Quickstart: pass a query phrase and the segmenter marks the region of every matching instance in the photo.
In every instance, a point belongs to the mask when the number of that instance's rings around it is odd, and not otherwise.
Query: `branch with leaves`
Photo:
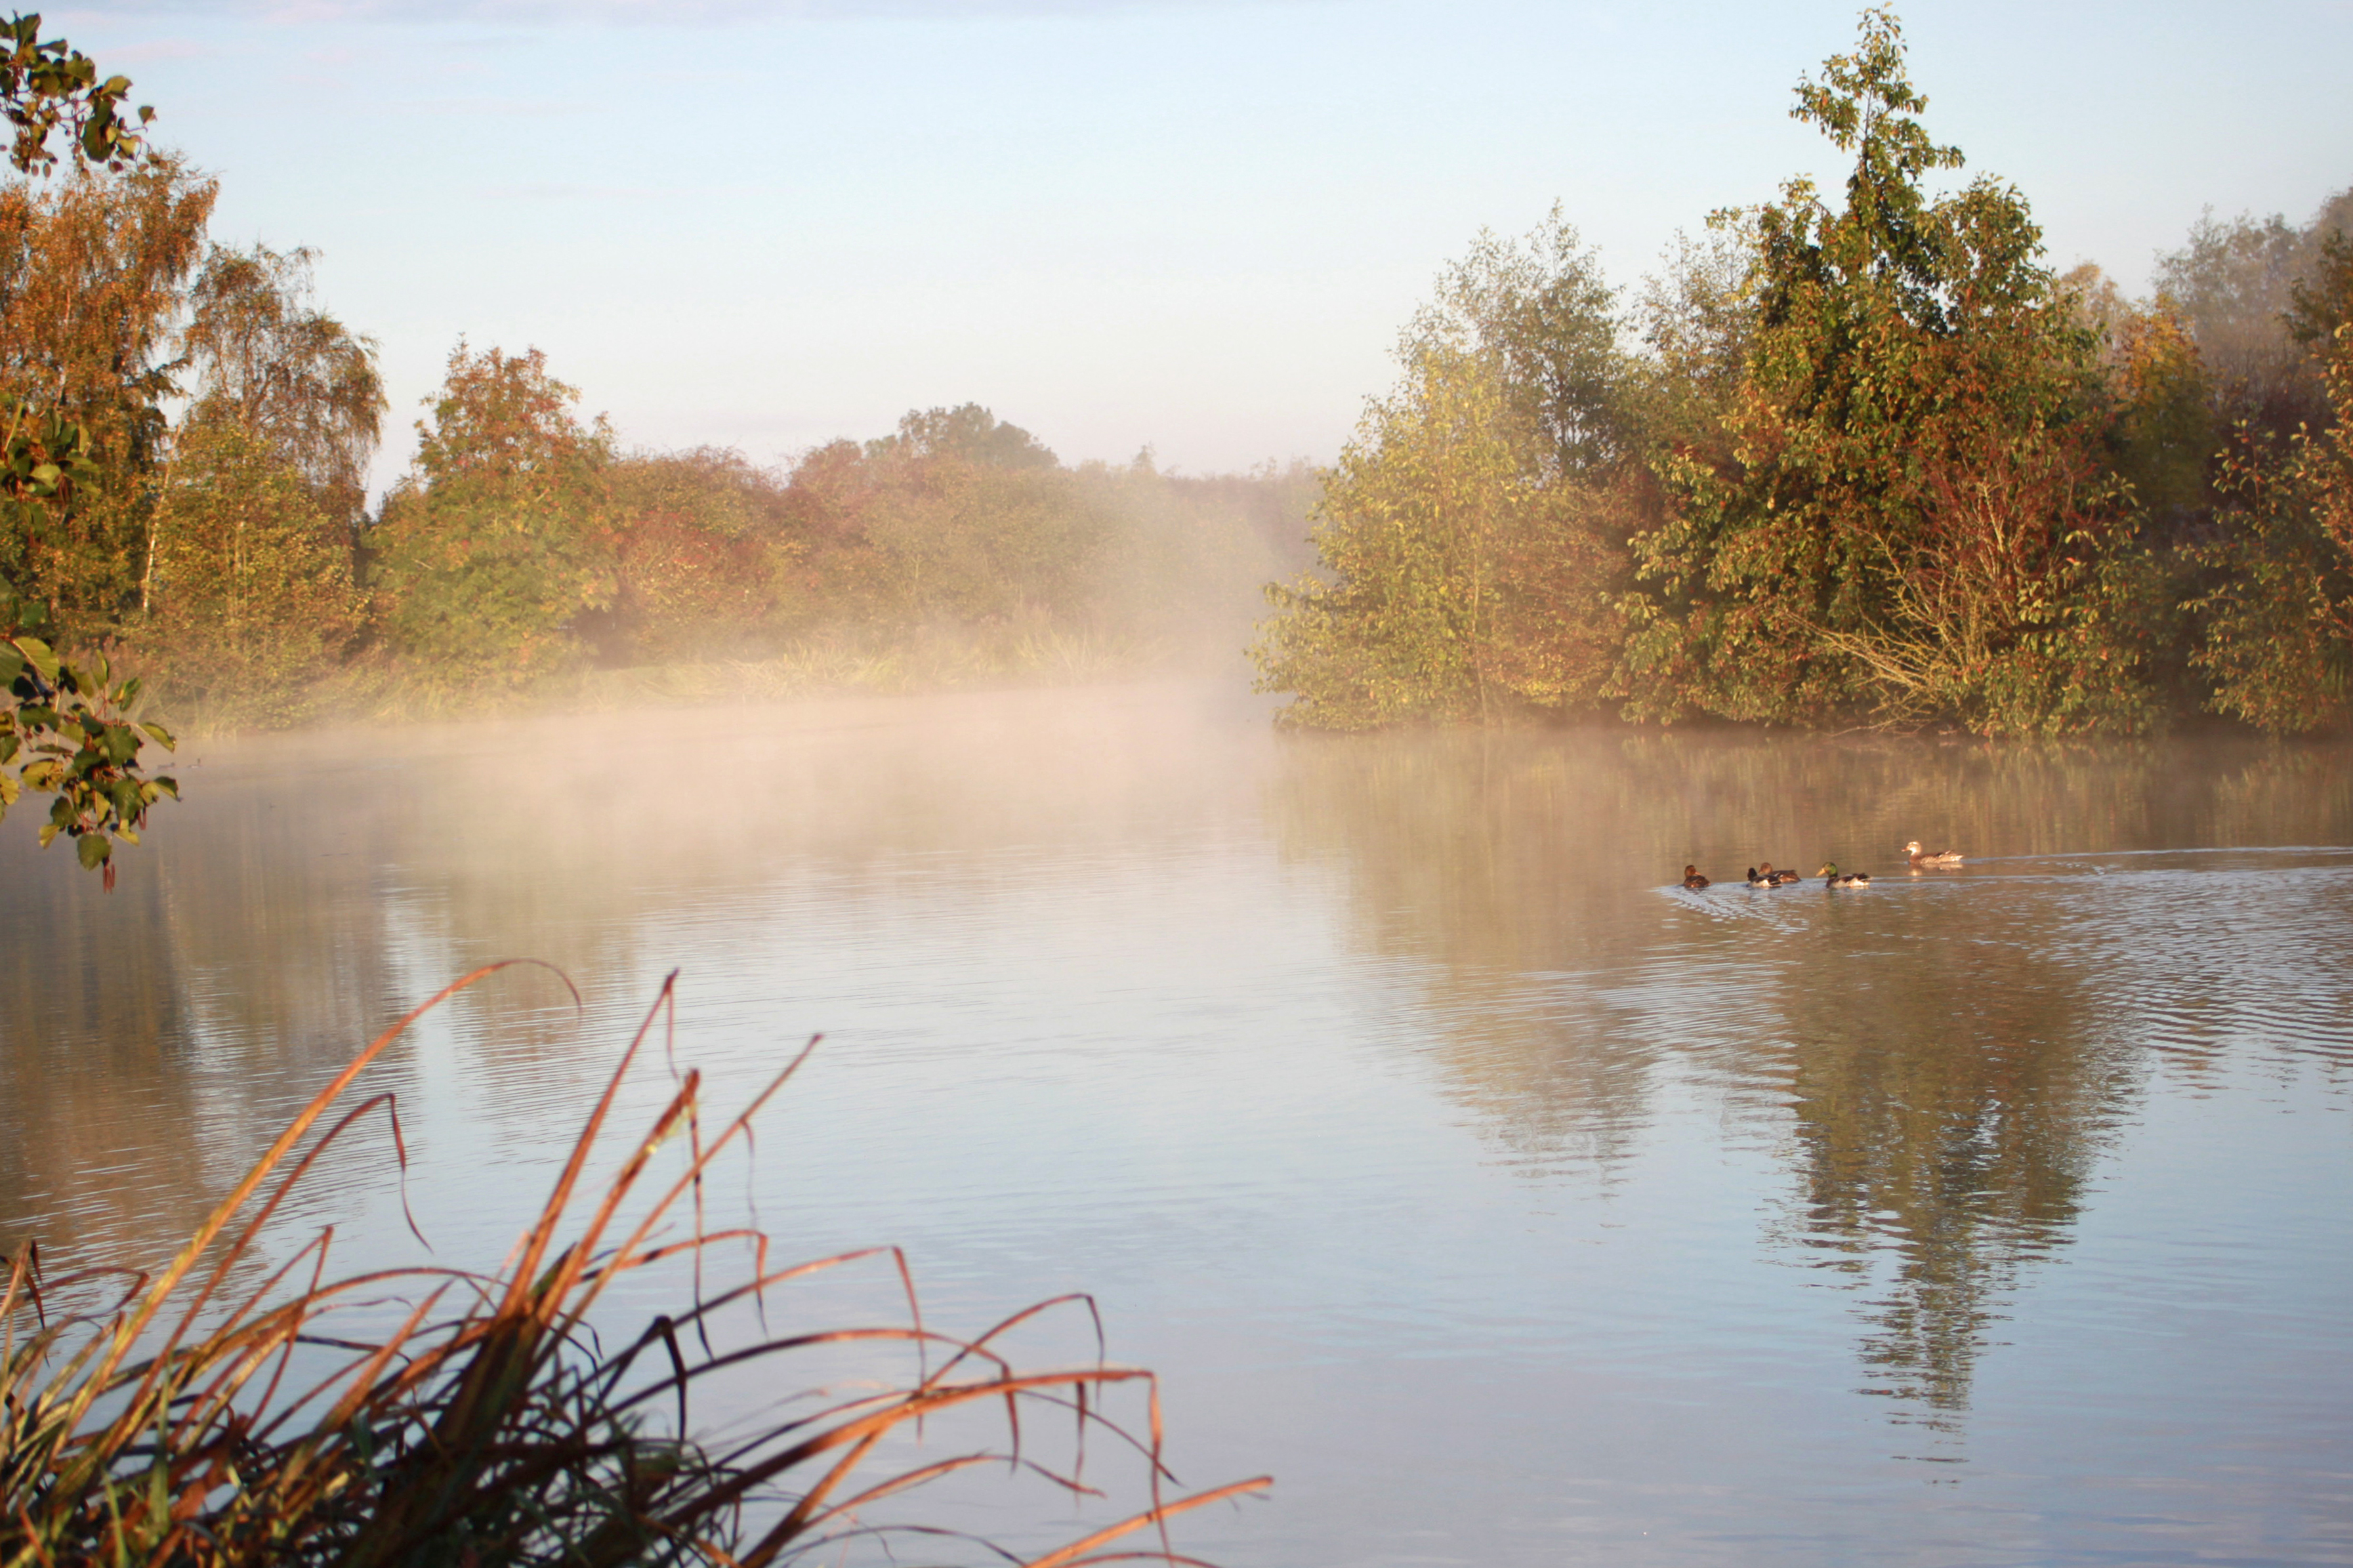
[[[140,756],[146,740],[174,750],[174,740],[162,725],[133,720],[141,684],[135,678],[118,682],[103,654],[78,663],[66,662],[37,631],[47,627],[40,607],[0,596],[0,680],[7,683],[7,699],[0,701],[0,816],[28,789],[56,796],[38,837],[44,847],[61,834],[74,840],[83,868],[101,870],[107,889],[114,886],[113,842],[137,844],[150,807],[166,794],[178,798],[175,779],[144,775]]]
[[[95,63],[61,39],[40,39],[41,16],[37,14],[11,15],[0,26],[0,110],[15,131],[9,163],[22,174],[42,174],[55,167],[58,160],[49,142],[59,131],[66,132],[74,160],[121,171],[137,160],[147,149],[141,132],[154,113],[148,105],[129,112],[125,102],[132,82],[121,75],[100,78]]]

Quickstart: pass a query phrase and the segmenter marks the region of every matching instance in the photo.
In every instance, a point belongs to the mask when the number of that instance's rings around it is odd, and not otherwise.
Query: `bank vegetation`
[[[2041,736],[2139,734],[2202,713],[2289,735],[2342,726],[2353,670],[2353,190],[2338,194],[2308,224],[2206,217],[2159,265],[2150,297],[2132,300],[2094,264],[2054,271],[2025,195],[1931,139],[1894,14],[1866,11],[1856,47],[1799,86],[1793,116],[1820,131],[1852,166],[1841,192],[1792,179],[1771,202],[1717,212],[1634,291],[1614,288],[1562,213],[1518,242],[1482,236],[1401,336],[1398,386],[1372,404],[1322,491],[1315,534],[1321,569],[1271,590],[1277,612],[1254,648],[1263,689],[1293,695],[1288,721],[1319,728],[1607,713],[1646,723],[1696,719]]]

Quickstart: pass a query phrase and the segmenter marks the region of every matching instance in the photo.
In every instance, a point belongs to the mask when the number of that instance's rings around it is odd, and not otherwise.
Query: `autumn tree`
[[[190,289],[183,348],[193,374],[195,397],[185,419],[189,427],[233,425],[288,465],[311,494],[322,514],[350,538],[365,502],[365,472],[380,441],[384,399],[375,340],[352,331],[311,301],[311,269],[317,256],[306,247],[281,254],[258,245],[248,250],[212,247]]]
[[[776,604],[778,574],[789,570],[800,552],[781,534],[784,481],[730,450],[698,448],[675,453],[635,453],[613,461],[607,469],[614,593],[607,605],[583,616],[578,626],[607,664],[631,664],[744,651],[763,633]]]
[[[433,417],[418,423],[419,447],[412,466],[385,499],[380,521],[368,532],[387,637],[413,680],[443,693],[510,688],[573,662],[586,650],[578,629],[582,616],[610,605],[615,592],[607,475],[614,442],[603,419],[584,426],[570,411],[577,392],[550,374],[542,352],[471,351],[461,342],[451,353],[443,387],[428,403]]]
[[[189,424],[175,435],[173,479],[155,510],[151,591],[153,606],[140,640],[176,712],[200,716],[209,727],[275,727],[308,716],[319,684],[333,673],[363,624],[363,598],[353,580],[346,525],[327,511],[317,490],[269,439],[230,419]]]
[[[111,634],[136,606],[154,488],[168,433],[164,403],[174,390],[173,334],[186,280],[197,261],[216,188],[173,159],[158,157],[120,174],[87,170],[0,187],[0,400],[19,442],[45,429],[57,433],[12,456],[36,468],[49,440],[71,446],[90,462],[85,478],[0,519],[0,574],[26,597],[46,604],[72,636]]]
[[[1112,533],[1111,521],[1053,453],[1029,432],[976,404],[909,411],[893,433],[854,448],[842,444],[810,454],[795,475],[792,511],[805,520],[831,583],[871,621],[948,631],[1067,623],[1086,603]]]
[[[135,170],[145,145],[122,111],[130,81],[100,75],[95,64],[60,39],[40,39],[38,16],[13,15],[0,25],[0,107],[16,132],[8,162],[27,177],[57,167],[54,138],[62,132],[76,182],[58,194],[17,184],[0,193],[0,816],[28,788],[54,796],[39,839],[71,838],[81,864],[114,885],[113,843],[137,841],[151,805],[177,786],[143,772],[145,742],[173,743],[160,725],[132,721],[139,681],[119,680],[103,653],[59,657],[59,627],[43,592],[45,574],[75,584],[91,563],[120,565],[119,525],[103,516],[105,500],[127,509],[121,477],[153,433],[153,314],[141,309],[143,284],[185,268],[175,237],[210,207],[210,187],[184,178],[176,166]],[[90,222],[100,179],[97,169],[129,180],[133,222]],[[75,289],[94,285],[100,299],[93,311]],[[88,346],[94,336],[103,347],[96,365]]]
[[[1838,208],[1799,179],[1754,216],[1758,247],[1755,326],[1738,397],[1725,420],[1729,454],[1680,448],[1660,461],[1673,500],[1667,519],[1635,542],[1646,589],[1627,602],[1633,623],[1624,676],[1635,715],[1665,719],[1693,711],[1778,721],[1955,722],[1993,732],[2142,728],[2154,715],[2131,616],[2149,589],[2132,576],[2132,515],[2098,462],[2097,342],[2075,321],[2041,260],[2041,237],[2020,195],[1988,178],[1937,197],[1927,182],[1963,159],[1927,136],[1894,15],[1866,11],[1857,49],[1800,85],[1795,115],[1855,159]]]

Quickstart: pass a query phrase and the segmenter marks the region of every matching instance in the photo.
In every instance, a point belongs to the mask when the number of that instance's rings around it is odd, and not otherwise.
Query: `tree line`
[[[879,440],[830,442],[778,468],[726,450],[629,448],[538,353],[458,345],[427,411],[408,469],[372,510],[364,480],[387,415],[375,343],[316,305],[310,253],[207,244],[215,183],[160,153],[121,171],[91,170],[0,189],[0,384],[79,428],[89,461],[74,483],[0,533],[0,574],[21,597],[47,606],[60,634],[143,670],[165,704],[219,724],[281,724],[327,710],[474,703],[599,667],[767,656],[812,635],[883,642],[917,635],[955,636],[1003,652],[1022,637],[1078,633],[1164,646],[1195,633],[1184,612],[1211,603],[1242,604],[1304,529],[1304,470],[1213,479],[1163,474],[1149,459],[1069,468],[1026,432],[976,405],[913,412]]]
[[[1277,611],[1254,647],[1261,689],[1292,694],[1287,721],[1317,728],[1600,711],[1655,723],[1703,717],[1813,727],[1948,728],[1995,735],[2136,734],[2202,711],[2293,734],[2342,723],[2353,676],[2353,190],[2339,194],[2310,222],[2205,219],[2159,267],[2152,297],[2132,300],[2093,265],[2055,272],[2022,193],[1983,174],[1960,184],[1961,153],[1929,137],[1894,14],[1866,10],[1856,47],[1800,84],[1793,112],[1853,161],[1841,194],[1792,179],[1770,203],[1717,213],[1630,298],[1559,213],[1522,241],[1482,236],[1401,335],[1399,384],[1372,403],[1322,490],[1314,537],[1321,569],[1269,591]]]
[[[153,111],[128,108],[129,86],[23,15],[0,20],[0,107],[17,132],[0,199],[0,812],[27,788],[54,796],[42,841],[65,834],[97,869],[174,783],[145,772],[148,745],[174,743],[159,716],[221,728],[279,725],[327,715],[448,711],[574,686],[596,669],[763,659],[828,672],[887,668],[893,649],[951,649],[933,666],[966,676],[1106,666],[1240,648],[1261,583],[1305,564],[1305,516],[1315,478],[1304,465],[1208,478],[1163,472],[1146,450],[1129,463],[1066,465],[1029,433],[976,405],[913,411],[879,439],[834,441],[773,468],[714,447],[669,452],[628,447],[537,352],[456,345],[405,474],[373,505],[366,480],[389,415],[375,343],[315,300],[311,251],[218,246],[206,235],[218,184],[144,134]]]

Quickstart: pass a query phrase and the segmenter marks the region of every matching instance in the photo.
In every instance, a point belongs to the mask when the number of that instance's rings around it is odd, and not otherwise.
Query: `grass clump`
[[[1044,1301],[968,1340],[925,1327],[903,1259],[889,1247],[774,1268],[760,1232],[705,1227],[703,1178],[806,1057],[806,1050],[715,1133],[702,1126],[701,1075],[691,1070],[610,1177],[591,1185],[586,1170],[656,1023],[674,1016],[668,982],[580,1131],[543,1209],[497,1270],[418,1266],[327,1279],[328,1230],[249,1287],[265,1229],[329,1144],[380,1110],[406,1168],[394,1097],[382,1092],[342,1105],[362,1071],[427,1009],[505,964],[465,976],[384,1032],[308,1104],[159,1273],[100,1268],[46,1280],[34,1247],[0,1260],[0,1565],[20,1568],[318,1564],[343,1568],[670,1563],[763,1568],[824,1552],[829,1563],[914,1537],[939,1547],[987,1546],[958,1531],[882,1519],[875,1505],[986,1462],[1006,1463],[1077,1494],[1099,1495],[1081,1473],[1088,1434],[1103,1434],[1141,1458],[1150,1506],[1030,1561],[1050,1568],[1140,1557],[1176,1563],[1166,1521],[1181,1510],[1264,1488],[1263,1478],[1178,1499],[1166,1494],[1156,1384],[1149,1372],[1105,1363],[1023,1371],[999,1347],[1016,1331],[1055,1310],[1092,1311],[1084,1297]],[[913,1376],[811,1393],[726,1440],[698,1438],[689,1423],[692,1394],[709,1379],[764,1373],[778,1356],[912,1352]],[[765,1292],[786,1280],[872,1256],[894,1258],[908,1303],[906,1322],[775,1334],[765,1330]],[[624,1278],[656,1268],[692,1279],[688,1300],[608,1344],[591,1314]],[[976,1450],[932,1458],[917,1447],[926,1423],[970,1408],[997,1413],[999,1435]],[[1077,1459],[1058,1467],[1024,1447],[1023,1413],[1041,1409],[1074,1422]],[[748,1279],[707,1290],[705,1261],[722,1245],[753,1258]],[[1142,1389],[1149,1427],[1138,1435],[1105,1415],[1104,1399],[1123,1387]],[[682,1168],[655,1173],[659,1150],[682,1142]],[[736,1343],[728,1325],[756,1310],[761,1331]]]

